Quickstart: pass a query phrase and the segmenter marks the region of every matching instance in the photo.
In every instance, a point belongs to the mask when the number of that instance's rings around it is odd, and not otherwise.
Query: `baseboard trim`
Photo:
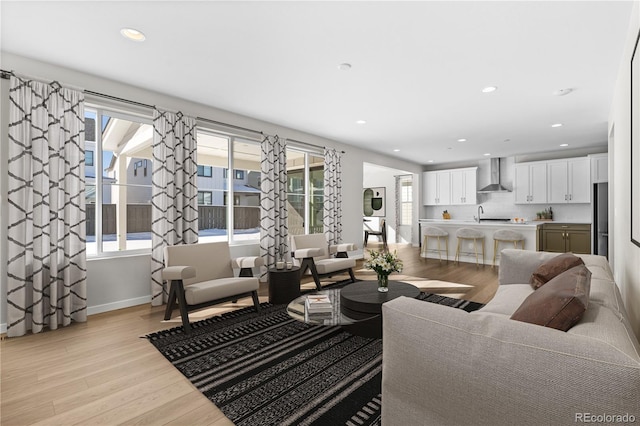
[[[144,296],[142,297],[134,298],[101,305],[87,307],[87,315],[92,315],[111,311],[140,305],[150,303],[151,301],[151,296]],[[0,334],[4,334],[7,333],[7,323],[0,323]]]
[[[151,296],[142,296],[144,297],[133,298],[105,304],[87,307],[87,315],[92,315],[135,306],[150,303],[151,301]]]

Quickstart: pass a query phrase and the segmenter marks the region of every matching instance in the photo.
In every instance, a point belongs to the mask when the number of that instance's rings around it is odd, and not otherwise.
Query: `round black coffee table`
[[[368,337],[382,338],[382,304],[401,296],[416,298],[420,295],[420,290],[416,287],[407,283],[395,281],[389,281],[388,286],[389,292],[377,292],[377,281],[362,281],[347,285],[340,290],[340,304],[343,315],[351,318],[366,320],[343,326],[343,327],[353,334]]]

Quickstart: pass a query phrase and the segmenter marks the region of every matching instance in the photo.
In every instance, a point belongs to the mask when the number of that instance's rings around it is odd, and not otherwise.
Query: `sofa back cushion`
[[[531,276],[529,282],[534,289],[537,289],[555,277],[572,268],[579,265],[585,265],[582,259],[570,253],[564,253],[544,262],[538,266]]]
[[[568,330],[581,319],[588,305],[591,273],[583,264],[572,268],[560,274],[529,295],[522,304],[510,318],[514,320],[540,325],[564,331]]]
[[[190,279],[184,280],[184,285],[222,278],[230,278],[234,276],[231,261],[229,248],[227,242],[215,242],[211,243],[185,244],[165,247],[165,266],[193,266],[196,270],[196,277]]]
[[[528,284],[532,274],[539,265],[552,258],[556,257],[558,253],[541,252],[525,250],[507,249],[501,251],[499,274],[499,285],[512,284]]]

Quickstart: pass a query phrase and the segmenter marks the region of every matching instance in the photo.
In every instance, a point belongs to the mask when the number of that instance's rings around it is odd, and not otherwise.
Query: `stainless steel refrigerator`
[[[608,256],[608,183],[594,183],[593,194],[593,253],[601,255]]]

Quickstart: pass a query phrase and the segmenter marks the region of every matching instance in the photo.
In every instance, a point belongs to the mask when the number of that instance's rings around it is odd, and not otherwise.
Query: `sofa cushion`
[[[538,289],[553,278],[574,267],[580,265],[585,265],[582,259],[570,253],[564,253],[546,261],[538,266],[531,276],[530,283],[534,289]]]
[[[588,305],[591,273],[585,265],[578,265],[564,272],[552,279],[528,296],[522,304],[510,318],[515,320],[540,325],[564,331],[568,330],[581,319]]]
[[[480,313],[487,313],[487,312],[499,314],[509,317],[513,314],[529,295],[534,291],[529,284],[514,284],[510,285],[499,286],[495,295],[485,306],[478,310],[471,313],[471,314]]]

